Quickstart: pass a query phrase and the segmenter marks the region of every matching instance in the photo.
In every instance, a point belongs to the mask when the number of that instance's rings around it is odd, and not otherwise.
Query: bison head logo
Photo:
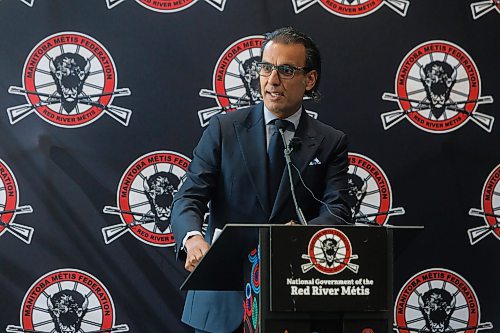
[[[336,258],[337,254],[339,248],[338,243],[335,239],[331,238],[326,238],[328,239],[324,239],[321,243],[321,248],[324,255],[325,261],[326,266],[331,267],[336,262]]]
[[[443,289],[434,288],[429,290],[419,297],[419,305],[421,313],[423,314],[428,331],[434,333],[441,333],[446,332],[452,315],[455,309],[456,299],[451,293]]]
[[[254,105],[261,99],[260,88],[259,74],[257,70],[257,65],[260,61],[260,57],[254,56],[240,63],[239,67],[240,77],[244,85],[245,89],[245,93],[242,99],[248,99],[250,105]]]
[[[88,305],[88,299],[75,290],[61,290],[52,296],[47,298],[47,302],[48,310],[55,326],[55,331],[59,333],[75,333],[80,332],[80,327],[83,319],[87,311]]]
[[[57,88],[57,92],[60,96],[63,109],[69,114],[76,106],[78,102],[78,97],[82,94],[83,86],[90,72],[90,62],[79,54],[73,53],[63,53],[50,61],[50,71]]]
[[[366,195],[367,189],[367,182],[356,174],[348,174],[348,194],[347,198],[349,205],[351,209],[352,216],[355,217],[359,213],[361,204],[363,200]]]
[[[457,75],[457,70],[447,63],[442,61],[433,61],[420,69],[421,81],[425,89],[426,95],[431,107],[432,114],[438,119],[443,114],[446,109],[445,105],[449,98],[452,89],[456,81]]]
[[[143,186],[152,211],[155,216],[155,224],[162,233],[170,224],[171,210],[171,206],[174,194],[177,192],[180,182],[179,178],[170,172],[160,171],[144,179]]]

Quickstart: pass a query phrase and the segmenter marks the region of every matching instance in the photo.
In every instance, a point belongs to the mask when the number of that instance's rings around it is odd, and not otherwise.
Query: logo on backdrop
[[[171,206],[174,196],[186,178],[186,172],[191,159],[178,153],[170,151],[156,151],[141,156],[130,165],[121,178],[117,193],[117,207],[105,206],[102,212],[120,216],[121,223],[103,228],[102,233],[106,244],[110,243],[124,234],[129,232],[141,241],[150,245],[162,247],[173,246],[175,243],[170,224],[171,214]]]
[[[360,154],[350,153],[348,155],[349,160],[348,177],[348,197],[351,207],[353,220],[358,223],[374,224],[381,225],[386,224],[390,216],[395,215],[401,215],[405,213],[404,207],[392,208],[392,190],[388,179],[381,167],[372,160],[367,157]]]
[[[198,111],[199,122],[202,127],[207,126],[211,118],[215,115],[234,111],[240,108],[251,106],[256,104],[262,100],[259,75],[257,71],[257,63],[261,61],[261,47],[265,36],[257,35],[242,38],[238,40],[225,49],[219,58],[214,69],[213,78],[213,89],[201,89],[198,96],[211,98],[216,100],[218,106]],[[317,119],[317,113],[312,111],[305,110],[312,117]]]
[[[307,254],[303,254],[302,257],[310,262],[301,265],[302,272],[305,273],[314,268],[319,272],[328,275],[334,275],[344,271],[346,268],[357,274],[359,266],[350,262],[354,259],[358,259],[358,255],[352,253],[352,247],[349,238],[340,230],[333,228],[325,228],[315,233],[311,238],[308,245]]]
[[[480,323],[480,309],[479,302],[475,293],[468,281],[455,272],[442,268],[433,268],[418,273],[408,280],[405,285],[401,288],[394,307],[394,329],[400,333],[421,332],[437,333],[450,332],[460,332],[473,333],[479,330],[494,328],[491,322]]]
[[[34,230],[32,227],[19,224],[13,222],[17,214],[33,213],[33,208],[29,205],[19,206],[19,193],[17,181],[13,173],[9,167],[4,161],[0,159],[0,237],[7,231],[25,243],[30,244]]]
[[[387,130],[405,118],[418,128],[431,133],[446,133],[458,129],[470,120],[488,132],[492,130],[494,117],[476,111],[479,104],[493,103],[493,96],[481,96],[481,82],[478,70],[471,57],[460,47],[450,42],[436,40],[423,43],[416,47],[407,54],[399,66],[395,81],[395,93],[384,93],[382,99],[398,103],[400,109],[383,113],[381,117],[384,129]]]
[[[181,0],[183,1],[175,0],[134,0],[139,4],[144,7],[150,10],[162,13],[171,13],[181,11],[186,9],[190,7],[195,4],[199,0]],[[223,11],[225,6],[226,0],[203,0],[214,7],[220,11]],[[106,2],[108,9],[111,9],[126,0],[106,0]]]
[[[477,19],[490,12],[491,11],[496,10],[500,15],[500,0],[486,0],[488,1],[483,1],[475,2],[470,5],[472,13],[473,19]]]
[[[487,178],[482,191],[481,200],[482,209],[471,208],[468,215],[484,218],[485,222],[485,225],[473,228],[468,230],[468,233],[471,245],[474,245],[487,236],[491,234],[500,240],[500,180],[500,163],[494,169]]]
[[[20,1],[30,7],[32,7],[34,3],[35,0],[20,0]]]
[[[257,63],[261,61],[261,47],[264,37],[259,35],[243,37],[227,47],[223,52],[219,58],[214,69],[213,78],[213,90],[201,89],[199,93],[200,97],[209,97],[215,99],[218,106],[198,111],[198,115],[201,126],[207,126],[211,117],[217,114],[235,111],[236,109],[256,104],[261,100],[259,75],[257,71]]]
[[[113,99],[117,97],[130,95],[130,90],[126,88],[117,89],[117,75],[115,66],[110,54],[100,43],[91,37],[81,33],[73,32],[61,32],[48,37],[35,46],[27,58],[24,66],[22,78],[22,87],[14,86],[9,87],[9,93],[25,96],[28,103],[8,108],[7,112],[11,124],[16,124],[34,112],[45,121],[58,127],[71,128],[81,127],[90,124],[106,114],[123,125],[127,126],[132,112],[127,109],[112,105]]]
[[[410,2],[406,0],[292,0],[295,12],[297,14],[308,8],[316,3],[318,3],[326,10],[333,14],[347,18],[358,18],[372,14],[384,5],[386,5],[397,13],[404,17],[406,15]]]
[[[69,333],[92,332],[129,332],[128,324],[115,325],[115,309],[113,301],[107,289],[97,278],[86,272],[74,269],[60,269],[48,273],[38,279],[30,288],[23,300],[20,313],[21,326],[8,325],[5,331],[14,333],[23,332],[40,332]]]

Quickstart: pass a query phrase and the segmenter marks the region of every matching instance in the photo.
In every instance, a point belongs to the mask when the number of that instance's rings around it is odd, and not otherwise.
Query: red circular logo
[[[17,182],[11,170],[8,166],[4,161],[0,159],[0,212],[5,211],[15,210],[18,206],[19,199]],[[7,224],[13,221],[16,213],[6,213],[0,215],[0,221],[1,221]],[[0,236],[5,232],[6,227],[0,224]]]
[[[433,133],[446,133],[454,130],[462,126],[470,119],[472,114],[477,109],[477,100],[481,93],[479,73],[475,64],[469,55],[457,45],[449,42],[436,40],[423,43],[417,46],[406,55],[399,67],[395,82],[395,88],[400,106],[412,124],[421,129]]]
[[[190,159],[178,153],[170,151],[156,151],[142,156],[133,162],[125,172],[120,181],[117,196],[118,206],[121,212],[120,217],[125,224],[129,225],[133,235],[143,242],[156,246],[173,246],[175,242],[170,225],[171,204],[174,195],[185,180],[186,174]]]
[[[368,15],[374,12],[380,8],[383,4],[384,0],[360,0],[354,1],[332,0],[320,0],[320,4],[327,10],[331,13],[340,16],[350,18],[360,17]]]
[[[34,47],[26,61],[23,72],[23,84],[26,91],[26,97],[36,114],[46,121],[57,126],[69,128],[80,127],[91,123],[100,117],[112,101],[117,82],[117,76],[114,63],[108,51],[97,41],[91,37],[81,33],[73,32],[63,32],[49,36]]]
[[[482,199],[482,207],[485,214],[497,214],[500,209],[500,163],[490,174],[487,179],[483,188]],[[493,216],[484,216],[485,219],[489,226],[493,226],[498,223],[500,223],[500,218]],[[494,228],[493,231],[494,235],[500,240],[500,228]]]
[[[79,332],[89,332],[113,329],[115,322],[115,314],[113,301],[105,286],[96,278],[88,273],[74,269],[60,269],[49,273],[38,279],[30,288],[23,300],[21,311],[21,322],[24,330],[34,330],[46,332],[55,332],[57,324],[61,330],[71,331],[70,327]]]
[[[218,95],[223,95],[217,97],[217,102],[220,107],[224,108],[228,111],[233,111],[240,101],[251,104],[261,100],[259,75],[256,69],[256,64],[261,61],[261,47],[264,37],[262,36],[249,36],[241,39],[230,45],[222,54],[218,60],[214,71],[213,80],[213,84],[215,91]],[[223,96],[232,96],[230,98]]]
[[[183,1],[175,0],[136,0],[139,4],[148,9],[158,12],[166,13],[170,13],[180,11],[186,9],[194,4],[199,0],[181,0]]]
[[[349,161],[348,178],[350,190],[349,194],[352,198],[354,203],[353,210],[354,218],[367,216],[368,219],[373,221],[380,225],[385,224],[388,220],[390,214],[388,213],[391,208],[392,202],[392,191],[387,177],[379,165],[367,157],[356,153],[348,153]]]
[[[437,268],[426,270],[418,273],[408,280],[399,292],[394,309],[394,317],[399,333],[407,333],[419,331],[432,332],[459,332],[472,333],[476,332],[476,328],[464,329],[468,327],[476,327],[480,321],[480,312],[478,300],[474,291],[468,282],[458,274],[446,269]]]
[[[352,255],[352,247],[350,241],[344,233],[337,229],[331,228],[325,228],[314,234],[309,242],[308,249],[308,256],[314,268],[318,271],[324,274],[332,275],[340,273],[349,265]]]

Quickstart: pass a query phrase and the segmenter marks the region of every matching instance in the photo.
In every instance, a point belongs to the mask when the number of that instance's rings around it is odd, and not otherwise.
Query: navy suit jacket
[[[269,203],[267,181],[267,148],[262,103],[254,106],[223,115],[214,116],[195,149],[193,159],[188,169],[187,178],[174,199],[172,210],[172,229],[176,240],[178,254],[187,232],[196,230],[201,232],[204,214],[210,201],[208,228],[205,238],[211,244],[215,229],[221,229],[228,223],[285,223],[291,220],[298,220],[291,195],[288,174],[284,172],[274,204]],[[347,202],[347,176],[348,162],[347,140],[345,134],[308,116],[304,111],[294,136],[301,139],[301,145],[292,152],[291,157],[292,163],[299,169],[305,183],[317,198],[325,202],[329,208],[315,200],[305,187],[301,184],[296,172],[292,170],[297,199],[309,224],[326,225],[344,224],[350,221],[350,208]],[[243,293],[233,292],[188,291],[182,320],[193,327],[212,332],[231,332],[238,327],[243,318]]]

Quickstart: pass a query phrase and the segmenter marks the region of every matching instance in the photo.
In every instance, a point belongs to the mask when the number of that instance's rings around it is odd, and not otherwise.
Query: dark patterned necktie
[[[268,153],[268,184],[270,203],[271,208],[274,204],[284,170],[285,169],[284,144],[278,128],[285,130],[288,129],[294,130],[294,124],[286,120],[274,119],[271,123],[274,130],[270,139]]]

